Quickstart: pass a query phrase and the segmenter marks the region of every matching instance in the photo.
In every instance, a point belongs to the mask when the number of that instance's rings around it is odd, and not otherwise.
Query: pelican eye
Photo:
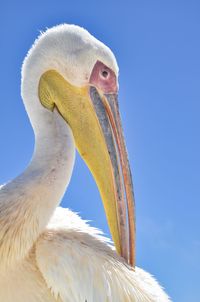
[[[100,74],[102,78],[107,79],[108,79],[109,75],[110,75],[109,72],[110,71],[108,71],[104,69],[105,70],[102,70]]]

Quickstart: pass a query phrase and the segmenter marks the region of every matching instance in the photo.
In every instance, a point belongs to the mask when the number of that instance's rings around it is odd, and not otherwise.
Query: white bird
[[[117,100],[118,82],[118,68],[116,60],[111,50],[83,29],[77,26],[64,24],[52,28],[41,34],[30,50],[22,65],[22,81],[21,88],[23,100],[35,133],[35,148],[32,160],[26,170],[14,180],[1,187],[0,192],[0,302],[116,302],[129,301],[148,302],[152,301],[165,302],[170,301],[167,295],[150,274],[135,266],[134,214],[132,185],[128,161],[120,123]],[[93,174],[101,195],[112,236],[117,252],[109,241],[98,230],[91,227],[76,214],[67,209],[57,207],[69,183],[74,163],[75,153],[75,145]],[[76,188],[82,190],[81,185]]]

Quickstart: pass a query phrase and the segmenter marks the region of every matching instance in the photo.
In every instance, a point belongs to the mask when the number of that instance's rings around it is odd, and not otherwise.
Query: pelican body
[[[167,295],[150,274],[135,266],[135,234],[134,199],[131,175],[122,129],[117,98],[118,88],[118,66],[112,51],[82,28],[77,26],[64,24],[52,28],[41,34],[28,53],[23,63],[21,88],[22,98],[35,134],[35,147],[33,156],[26,170],[15,179],[0,188],[0,302],[153,302],[165,302],[170,301]],[[70,181],[75,158],[75,147],[77,149],[91,171],[99,189],[115,248],[109,240],[98,230],[91,227],[76,214],[58,206]]]

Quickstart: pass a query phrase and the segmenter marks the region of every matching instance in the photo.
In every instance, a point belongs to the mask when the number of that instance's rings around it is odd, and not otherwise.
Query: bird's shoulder
[[[114,301],[118,302],[125,301],[129,302],[138,301],[148,302],[153,301],[165,302],[169,301],[167,297],[160,287],[151,275],[138,268],[134,271],[124,263],[123,259],[117,255],[109,240],[105,238],[99,230],[91,227],[76,214],[67,209],[57,208],[55,213],[46,229],[39,239],[36,245],[36,256],[37,264],[47,284],[55,298],[61,298],[62,302],[67,302],[71,301],[76,302],[109,302]]]

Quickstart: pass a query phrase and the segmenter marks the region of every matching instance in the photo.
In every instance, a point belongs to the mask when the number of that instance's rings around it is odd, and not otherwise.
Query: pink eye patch
[[[92,86],[93,85],[103,91],[103,93],[117,93],[118,90],[117,83],[116,75],[115,75],[114,71],[107,67],[106,65],[99,61],[97,61],[93,68],[90,78],[89,82]]]

